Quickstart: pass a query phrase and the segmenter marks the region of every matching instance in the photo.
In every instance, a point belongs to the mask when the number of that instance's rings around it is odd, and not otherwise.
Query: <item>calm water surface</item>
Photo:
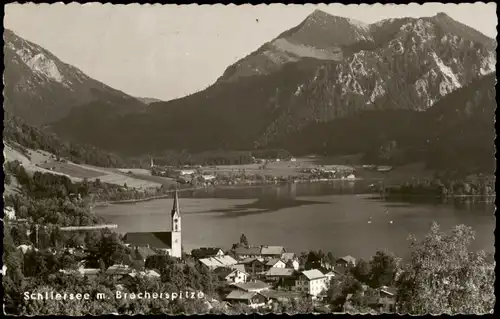
[[[247,188],[216,189],[182,192],[180,196],[184,248],[189,251],[193,248],[205,246],[216,246],[228,248],[244,233],[252,244],[283,245],[290,251],[296,252],[321,249],[339,256],[348,254],[358,258],[370,258],[378,249],[387,249],[405,258],[408,254],[408,235],[413,234],[419,238],[427,234],[433,221],[438,222],[443,230],[450,230],[454,225],[463,224],[473,227],[476,232],[476,239],[472,245],[472,249],[483,249],[490,252],[494,252],[495,204],[443,204],[388,202],[377,199],[368,194],[359,194],[366,189],[366,182],[335,181],[328,183],[277,185]],[[96,213],[111,223],[119,224],[118,232],[141,231],[166,231],[170,225],[169,216],[172,206],[172,199],[161,199],[153,201],[130,204],[120,204],[96,208]],[[371,216],[372,223],[367,223]]]

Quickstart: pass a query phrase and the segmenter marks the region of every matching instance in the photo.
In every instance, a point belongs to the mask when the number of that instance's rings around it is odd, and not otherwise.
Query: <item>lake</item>
[[[213,246],[227,248],[238,241],[243,232],[251,244],[281,245],[291,252],[314,250],[330,251],[336,256],[351,255],[357,258],[370,258],[377,250],[386,249],[402,257],[408,257],[408,237],[411,233],[420,239],[429,232],[432,222],[436,221],[446,231],[459,224],[471,226],[476,232],[476,239],[471,248],[494,252],[495,207],[493,203],[468,204],[416,203],[387,202],[365,193],[367,181],[335,181],[326,183],[303,183],[254,187],[238,187],[181,192],[179,196],[182,219],[183,245],[186,251],[199,247]],[[172,199],[168,198],[132,204],[119,204],[95,208],[96,214],[103,217],[110,223],[118,224],[118,232],[164,231],[170,228],[169,215],[172,208]]]

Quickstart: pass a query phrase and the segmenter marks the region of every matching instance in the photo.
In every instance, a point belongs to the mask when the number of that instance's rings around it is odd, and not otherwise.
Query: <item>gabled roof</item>
[[[256,262],[261,263],[263,265],[265,264],[260,260],[256,258],[248,258],[244,260],[239,262],[239,264],[250,264]]]
[[[312,280],[316,279],[323,278],[326,276],[320,271],[316,269],[311,269],[313,270],[307,270],[302,272],[302,273],[308,280]]]
[[[152,248],[165,249],[171,249],[171,232],[133,232],[125,234],[124,239],[123,237],[123,242],[134,246],[144,246],[148,245]]]
[[[270,259],[266,264],[268,266],[273,266],[279,262],[282,261],[278,258],[272,258],[274,259]]]
[[[128,266],[124,265],[113,265],[106,269],[106,274],[115,275],[125,275],[130,273],[133,271]]]
[[[99,274],[100,270],[101,269],[89,268],[82,268],[78,269],[78,271],[81,275],[88,276],[97,276]]]
[[[240,289],[245,291],[249,291],[262,290],[269,289],[270,287],[269,285],[261,281],[257,281],[253,282],[239,283],[235,283],[231,285],[234,286]]]
[[[291,277],[294,275],[295,271],[294,269],[290,268],[280,268],[274,267],[270,269],[264,274],[267,276],[286,277]]]
[[[254,297],[257,293],[258,292],[251,292],[240,290],[233,290],[227,295],[225,299],[228,300],[249,300]]]
[[[341,260],[346,262],[349,263],[355,263],[356,261],[357,260],[353,257],[349,255],[342,257],[337,260]]]
[[[136,256],[134,257],[141,259],[147,259],[147,257],[151,256],[156,255],[156,252],[150,248],[146,246],[140,246],[136,248],[135,253]]]
[[[337,274],[342,275],[347,274],[345,273],[349,270],[346,267],[342,266],[336,266],[333,271],[334,272]]]
[[[206,266],[210,268],[219,267],[225,266],[220,262],[220,261],[212,257],[208,258],[205,258],[199,259],[200,262]]]
[[[205,258],[200,259],[199,261],[208,267],[226,267],[234,265],[238,263],[235,259],[230,256],[224,255],[226,256],[221,256]]]
[[[228,255],[223,255],[225,256],[220,256],[212,257],[217,260],[222,264],[227,266],[232,265],[234,265],[238,263],[235,259]]]
[[[281,256],[285,251],[284,247],[282,246],[262,246],[261,250],[261,254],[264,255],[277,255]]]
[[[234,249],[234,253],[237,255],[260,255],[261,253],[261,249],[258,247],[238,247]]]
[[[295,253],[284,253],[280,256],[282,257],[280,258],[286,262],[290,260],[293,260],[295,257]]]
[[[243,264],[237,264],[235,265],[234,265],[229,266],[233,269],[239,270],[239,271],[243,272],[247,273],[246,272],[245,268]]]

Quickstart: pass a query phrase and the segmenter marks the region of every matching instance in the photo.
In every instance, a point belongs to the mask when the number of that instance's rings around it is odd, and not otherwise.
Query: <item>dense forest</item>
[[[65,143],[54,134],[36,127],[28,124],[22,119],[8,112],[5,112],[3,137],[4,141],[16,143],[27,148],[44,150],[57,156],[62,157],[74,162],[106,167],[122,167],[126,165],[131,165],[117,155],[104,151],[92,146],[72,143]]]

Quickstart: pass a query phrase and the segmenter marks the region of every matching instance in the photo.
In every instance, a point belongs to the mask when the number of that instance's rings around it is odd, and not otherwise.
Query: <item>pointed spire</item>
[[[177,189],[175,190],[173,206],[172,211],[172,217],[176,212],[179,213],[180,213],[179,206],[178,193]]]

